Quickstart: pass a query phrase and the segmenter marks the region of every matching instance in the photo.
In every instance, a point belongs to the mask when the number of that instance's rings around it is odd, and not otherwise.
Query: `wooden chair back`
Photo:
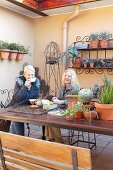
[[[41,140],[12,134],[0,131],[0,148],[1,162],[1,166],[3,170],[79,170],[77,169],[86,170],[90,170],[92,169],[91,164],[91,157],[90,150],[85,148],[78,147],[72,146],[46,141]]]

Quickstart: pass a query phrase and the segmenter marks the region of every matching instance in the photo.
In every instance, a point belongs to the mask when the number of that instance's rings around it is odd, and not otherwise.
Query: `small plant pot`
[[[87,68],[87,63],[85,63],[83,64],[84,68]]]
[[[16,57],[16,60],[23,60],[24,54],[22,53],[18,53]]]
[[[99,40],[94,40],[90,41],[90,48],[98,48],[99,42]]]
[[[65,116],[66,120],[74,120],[74,116],[67,115]]]
[[[90,68],[93,68],[94,67],[94,63],[90,63]]]
[[[87,112],[83,112],[84,117],[91,122],[93,120],[98,118],[98,115],[96,111],[91,111]]]
[[[74,118],[83,119],[84,117],[83,112],[78,112],[77,113],[76,112],[74,116],[76,117]]]
[[[103,48],[108,48],[109,46],[109,40],[100,40],[100,47]]]
[[[17,54],[17,52],[10,52],[9,59],[12,60],[16,60]]]

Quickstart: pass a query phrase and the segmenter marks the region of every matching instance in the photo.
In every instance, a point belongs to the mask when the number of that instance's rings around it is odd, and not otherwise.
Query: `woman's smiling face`
[[[66,73],[65,71],[64,82],[66,84],[70,84],[71,83],[71,79],[72,77],[71,72],[67,71]]]

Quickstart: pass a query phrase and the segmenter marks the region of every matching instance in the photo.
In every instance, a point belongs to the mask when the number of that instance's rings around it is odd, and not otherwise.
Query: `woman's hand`
[[[30,89],[31,87],[31,80],[29,79],[25,81],[25,86]]]

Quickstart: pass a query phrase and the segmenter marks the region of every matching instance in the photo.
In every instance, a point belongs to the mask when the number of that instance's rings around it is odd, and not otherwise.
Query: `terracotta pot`
[[[74,116],[67,115],[65,116],[66,120],[74,120]]]
[[[87,109],[93,110],[95,106],[92,104],[84,104],[84,107]]]
[[[1,51],[1,55],[0,55],[2,59],[8,59],[9,55],[10,52],[8,51]]]
[[[90,68],[93,68],[94,67],[94,63],[90,63]]]
[[[83,119],[84,117],[83,112],[78,112],[77,113],[76,112],[74,116],[76,117],[74,118]]]
[[[113,120],[113,104],[103,104],[95,103],[96,110],[98,114],[99,118],[99,119],[104,120]]]
[[[88,112],[83,112],[84,117],[88,120],[90,121],[98,118],[98,115],[96,111],[92,111]]]
[[[91,40],[90,43],[90,48],[98,48],[99,40]]]
[[[100,40],[100,47],[103,48],[108,48],[109,46],[109,40]]]
[[[73,64],[73,67],[78,68],[80,68],[81,67],[82,57],[79,57],[79,55],[76,59],[75,63],[73,59],[73,63],[72,61]]]
[[[68,109],[72,109],[72,105],[74,104],[75,105],[78,101],[78,95],[67,95],[66,97],[68,100]]]
[[[17,52],[10,52],[9,59],[11,60],[15,60],[17,56]]]
[[[18,53],[16,57],[17,60],[23,60],[24,54],[22,53]]]

